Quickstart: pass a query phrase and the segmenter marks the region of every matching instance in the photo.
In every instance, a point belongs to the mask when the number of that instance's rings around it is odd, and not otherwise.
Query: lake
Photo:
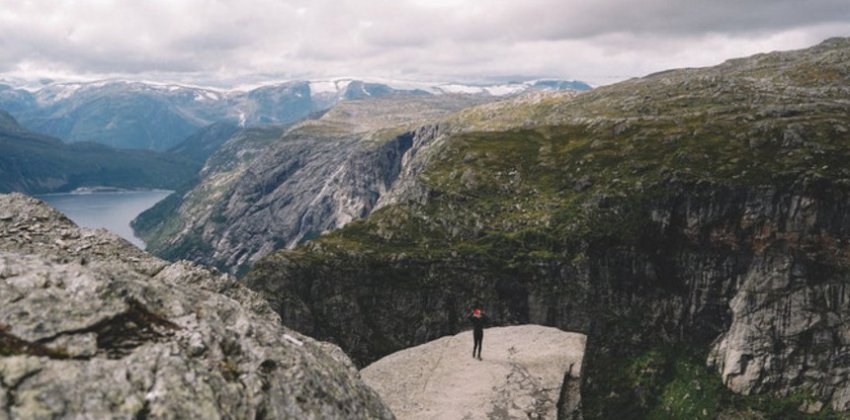
[[[145,191],[122,191],[46,194],[37,197],[63,213],[78,225],[90,228],[105,228],[129,241],[143,250],[145,246],[143,241],[135,236],[130,226],[130,222],[141,213],[169,195],[173,191],[159,190],[149,190]]]

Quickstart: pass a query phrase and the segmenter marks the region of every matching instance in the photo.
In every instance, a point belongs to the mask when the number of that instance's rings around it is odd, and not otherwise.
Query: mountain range
[[[215,123],[226,123],[243,126],[292,123],[310,115],[327,109],[339,101],[404,92],[421,95],[439,94],[445,92],[461,92],[487,96],[514,94],[529,90],[554,89],[590,89],[585,83],[553,80],[488,85],[438,84],[417,83],[416,87],[397,89],[387,84],[348,79],[335,79],[323,81],[296,81],[268,84],[252,88],[228,90],[181,85],[139,81],[109,80],[92,82],[50,83],[43,86],[23,88],[0,84],[0,110],[6,110],[28,129],[70,142],[95,142],[126,149],[168,150],[202,127]]]
[[[344,417],[349,406],[365,417],[392,417],[353,371],[394,353],[463,331],[472,307],[485,310],[492,327],[535,324],[586,334],[579,398],[564,398],[578,384],[565,377],[558,406],[569,406],[572,418],[845,418],[850,410],[850,105],[850,38],[833,38],[811,48],[733,59],[713,67],[669,70],[580,93],[552,80],[510,88],[444,84],[434,89],[353,81],[295,82],[230,92],[144,83],[112,82],[64,91],[55,84],[35,93],[6,87],[0,95],[11,114],[0,113],[0,137],[18,153],[0,169],[54,188],[59,176],[30,172],[28,147],[39,144],[70,156],[93,143],[68,144],[28,131],[13,118],[50,104],[70,104],[22,121],[55,129],[80,126],[81,133],[143,129],[140,120],[162,118],[167,133],[187,132],[167,141],[153,131],[132,141],[166,152],[105,150],[116,160],[139,153],[184,164],[192,175],[170,196],[133,222],[154,253],[172,260],[187,259],[239,275],[239,279],[182,262],[170,264],[131,250],[99,234],[77,231],[56,213],[20,195],[0,197],[8,208],[0,217],[10,281],[9,313],[26,320],[29,312],[44,313],[43,292],[76,303],[59,307],[46,331],[38,321],[0,325],[0,360],[5,386],[19,356],[32,362],[31,377],[82,368],[84,361],[88,374],[126,386],[133,374],[110,375],[108,357],[142,357],[136,365],[180,379],[196,372],[216,384],[191,397],[201,401],[238,401],[221,409],[259,417],[273,408],[293,408],[286,413],[317,413],[312,398],[331,405],[330,416]],[[152,400],[120,408],[141,418],[157,410],[191,410],[189,399]],[[0,405],[81,398],[75,386],[55,397],[25,400],[12,393]],[[82,274],[80,294],[51,279],[70,271]],[[141,395],[157,381],[135,381],[128,395]],[[536,411],[527,401],[493,413]],[[81,100],[89,89],[113,92],[104,99]],[[332,341],[352,358],[332,356],[340,350],[305,338]],[[51,388],[34,381],[36,395],[50,395]],[[32,270],[45,274],[35,280],[18,274]],[[86,308],[106,321],[89,320]],[[110,398],[94,399],[98,411]]]

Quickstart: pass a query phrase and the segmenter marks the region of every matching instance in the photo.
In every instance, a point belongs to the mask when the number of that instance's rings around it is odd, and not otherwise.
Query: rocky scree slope
[[[388,191],[392,190],[404,171],[405,164],[433,138],[434,129],[414,130],[417,126],[463,108],[484,102],[486,98],[466,95],[388,95],[383,97],[343,101],[317,119],[304,121],[287,130],[283,136],[259,146],[234,139],[208,161],[197,186],[176,198],[173,206],[154,215],[142,215],[146,220],[138,230],[153,253],[168,258],[183,258],[233,272],[243,271],[259,258],[277,249],[290,248],[369,214]]]
[[[520,101],[489,104],[459,112],[441,126],[464,125],[469,130],[446,131],[411,185],[421,190],[413,201],[400,201],[294,250],[276,252],[257,263],[244,281],[267,297],[286,325],[339,344],[361,365],[395,351],[457,332],[467,325],[462,315],[472,306],[483,306],[498,324],[535,323],[588,334],[583,403],[586,417],[712,418],[723,415],[771,416],[791,409],[826,415],[850,410],[850,279],[848,275],[850,228],[850,126],[850,39],[832,39],[810,49],[757,55],[709,68],[668,71],[598,89],[570,98],[545,95]]]
[[[171,264],[154,258],[104,230],[80,229],[44,203],[19,194],[0,195],[0,419],[74,417],[98,418],[119,417],[131,418],[394,418],[374,392],[363,384],[348,358],[336,347],[285,329],[265,301],[227,275],[214,273],[185,262]]]

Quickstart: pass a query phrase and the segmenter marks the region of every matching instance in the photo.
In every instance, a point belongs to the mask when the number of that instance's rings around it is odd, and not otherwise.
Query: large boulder
[[[400,419],[448,419],[545,418],[576,419],[581,417],[579,385],[586,340],[584,335],[536,325],[486,328],[483,341],[482,361],[472,358],[472,335],[470,331],[446,337],[391,354],[366,367],[361,371],[364,381],[376,390]]]
[[[282,327],[279,318],[257,294],[239,285],[233,277],[203,269],[185,262],[171,264],[154,258],[107,231],[81,229],[40,201],[18,194],[0,195],[0,418],[264,418],[393,418],[391,412],[362,380],[347,357],[333,345],[319,342]]]

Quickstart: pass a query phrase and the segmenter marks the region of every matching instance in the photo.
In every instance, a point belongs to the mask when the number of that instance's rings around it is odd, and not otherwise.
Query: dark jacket
[[[476,317],[472,314],[467,317],[472,323],[474,328],[474,332],[477,334],[483,333],[483,329],[488,321],[488,317],[483,314],[479,317]]]

